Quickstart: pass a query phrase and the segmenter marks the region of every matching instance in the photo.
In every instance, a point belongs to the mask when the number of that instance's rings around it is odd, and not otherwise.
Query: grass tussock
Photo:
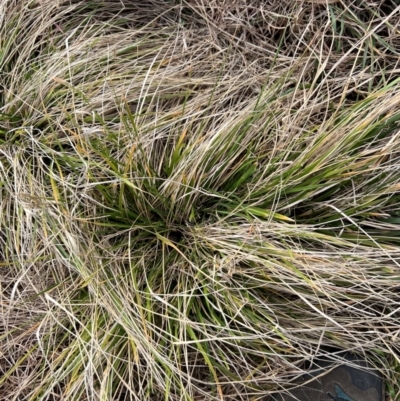
[[[352,351],[367,357],[385,376],[388,400],[398,400],[400,364],[400,122],[400,7],[397,1],[242,1],[192,0],[106,1],[0,0],[0,392],[2,400],[267,400],[270,394],[290,388],[308,360],[335,349]]]

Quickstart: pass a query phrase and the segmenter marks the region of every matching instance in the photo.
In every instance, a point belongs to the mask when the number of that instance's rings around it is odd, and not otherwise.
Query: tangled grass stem
[[[308,361],[323,354],[336,358],[333,350],[350,350],[368,359],[385,377],[388,401],[400,398],[399,324],[400,312],[400,150],[399,8],[394,1],[323,1],[111,0],[104,1],[0,0],[0,399],[5,400],[187,400],[267,400],[271,394],[290,389]]]

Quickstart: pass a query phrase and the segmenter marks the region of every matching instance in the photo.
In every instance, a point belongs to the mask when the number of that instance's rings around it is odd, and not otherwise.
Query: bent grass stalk
[[[400,105],[397,59],[397,7],[386,12],[367,1],[360,5],[272,2],[267,15],[257,2],[227,5],[225,10],[216,2],[186,2],[146,1],[141,5],[113,0],[105,3],[28,1],[24,6],[0,0],[0,272],[2,324],[0,334],[0,395],[9,400],[136,400],[257,399],[292,387],[305,362],[333,348],[352,350],[367,357],[386,377],[388,399],[395,400],[399,392],[398,334],[400,273],[399,267]]]

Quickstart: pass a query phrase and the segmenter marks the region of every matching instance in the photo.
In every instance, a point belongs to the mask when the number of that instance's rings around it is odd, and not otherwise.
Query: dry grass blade
[[[0,0],[0,395],[3,400],[53,401],[58,400],[267,400],[272,393],[289,389],[307,361],[336,349],[350,350],[368,358],[386,377],[387,401],[397,400],[400,394],[399,326],[400,310],[400,67],[400,8],[395,1],[326,1],[108,0],[103,2],[34,0],[23,1]]]

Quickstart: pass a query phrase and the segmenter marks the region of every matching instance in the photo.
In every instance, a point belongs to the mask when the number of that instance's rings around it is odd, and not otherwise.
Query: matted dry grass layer
[[[288,390],[311,359],[326,353],[337,361],[333,350],[350,350],[366,357],[385,377],[388,401],[400,398],[400,125],[400,7],[398,1],[275,0],[263,1],[158,0],[154,1],[0,0],[0,353],[0,399],[5,400],[267,400],[274,392]]]

